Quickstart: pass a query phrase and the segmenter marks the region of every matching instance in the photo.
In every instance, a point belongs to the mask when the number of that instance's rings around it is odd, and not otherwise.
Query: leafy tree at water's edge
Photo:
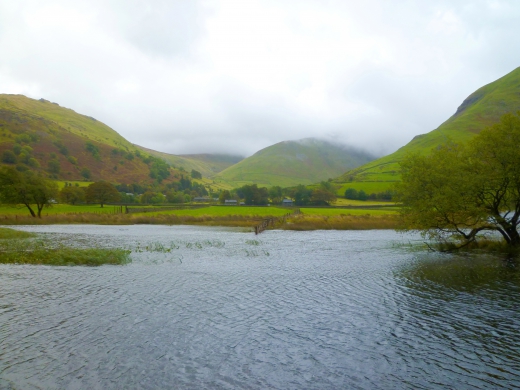
[[[461,241],[463,245],[476,240],[479,233],[487,231],[497,231],[508,245],[520,246],[520,238],[518,227],[520,220],[520,133],[520,112],[516,115],[507,114],[502,117],[499,123],[484,130],[465,146],[447,143],[427,156],[415,155],[408,155],[401,164],[402,172],[402,181],[397,188],[397,199],[403,203],[402,216],[408,230],[421,230],[425,236],[442,240],[447,240],[453,237]]]

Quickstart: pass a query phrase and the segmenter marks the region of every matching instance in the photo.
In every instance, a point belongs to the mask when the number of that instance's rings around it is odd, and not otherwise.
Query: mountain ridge
[[[399,163],[407,153],[420,153],[425,154],[442,143],[449,139],[455,142],[462,143],[466,142],[483,129],[497,122],[502,115],[508,112],[520,110],[520,66],[502,77],[479,88],[468,96],[458,107],[454,114],[432,131],[415,136],[408,144],[404,145],[395,152],[351,170],[347,171],[333,180],[336,184],[341,184],[340,193],[349,187],[365,190],[367,192],[390,190],[394,183],[400,181],[399,170]]]

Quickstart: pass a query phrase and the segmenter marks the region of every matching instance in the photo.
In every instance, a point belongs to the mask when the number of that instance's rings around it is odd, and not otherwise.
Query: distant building
[[[237,200],[231,199],[230,200],[226,199],[224,204],[226,205],[235,206],[238,204]]]
[[[282,204],[284,206],[293,206],[294,204],[292,199],[283,199]]]

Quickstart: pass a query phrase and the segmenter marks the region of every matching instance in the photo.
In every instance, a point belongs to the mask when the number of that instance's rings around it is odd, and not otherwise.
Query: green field
[[[268,216],[282,216],[292,212],[292,210],[275,207],[260,207],[238,206],[212,206],[208,207],[195,209],[169,210],[159,212],[141,213],[140,214],[150,215],[167,214],[172,214],[182,216],[192,216],[196,217],[205,216],[215,217],[234,216],[249,216],[253,217],[257,216],[261,217]]]
[[[352,200],[343,198],[339,198],[334,202],[333,201],[332,206],[360,206],[364,207],[377,206],[384,206],[393,205],[396,203],[388,201],[368,200],[364,201],[356,200]]]
[[[114,212],[117,208],[114,206],[109,206],[105,205],[102,209],[99,205],[76,205],[78,206],[63,204],[57,204],[50,207],[45,207],[42,212],[42,216],[49,215],[63,214],[76,213],[105,213],[109,214]],[[25,206],[21,207],[13,207],[5,205],[0,205],[0,216],[24,215],[29,215],[29,211]]]
[[[90,181],[56,181],[57,185],[60,190],[64,188],[66,183],[69,184],[71,184],[73,186],[83,187],[87,187],[94,182]]]

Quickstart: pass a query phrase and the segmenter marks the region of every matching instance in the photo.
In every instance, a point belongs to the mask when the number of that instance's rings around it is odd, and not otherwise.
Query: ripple
[[[136,247],[148,246],[153,249],[132,253],[133,262],[125,266],[82,267],[0,266],[0,388],[48,389],[65,388],[197,388],[416,389],[454,388],[461,389],[512,389],[520,386],[520,330],[520,290],[515,278],[497,271],[491,281],[476,277],[471,284],[424,272],[434,258],[422,256],[398,244],[401,236],[389,231],[353,232],[302,232],[266,231],[258,241],[248,234],[229,229],[169,226],[133,226],[127,227],[81,226],[22,226],[72,244]]]

